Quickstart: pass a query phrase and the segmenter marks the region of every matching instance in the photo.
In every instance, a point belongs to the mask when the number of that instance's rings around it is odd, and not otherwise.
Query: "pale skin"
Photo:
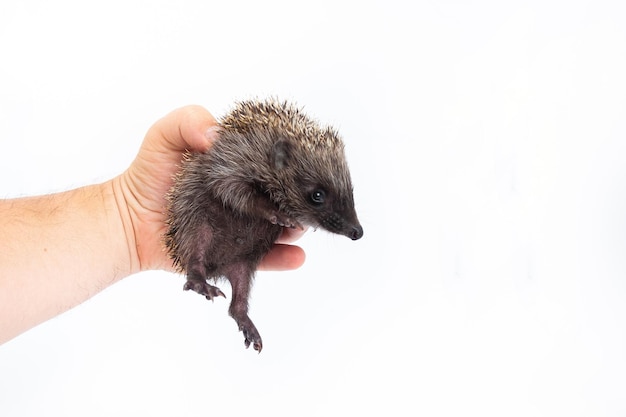
[[[188,106],[174,111],[155,123],[147,132],[137,157],[124,173],[108,181],[56,194],[0,201],[0,344],[39,324],[81,303],[107,287],[137,272],[156,269],[173,271],[173,265],[163,248],[161,237],[164,231],[164,196],[172,183],[171,179],[186,149],[201,151],[209,148],[216,137],[216,121],[207,110],[199,106]],[[290,270],[301,266],[305,258],[303,249],[290,244],[304,232],[285,229],[283,236],[261,263],[260,270]]]

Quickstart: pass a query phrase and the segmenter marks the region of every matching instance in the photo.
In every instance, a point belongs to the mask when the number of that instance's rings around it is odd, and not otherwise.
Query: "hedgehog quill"
[[[207,152],[186,154],[167,199],[167,230],[164,237],[165,246],[179,271],[187,275],[184,290],[192,290],[210,299],[225,295],[220,289],[206,281],[226,278],[231,284],[232,296],[229,312],[244,335],[246,347],[252,346],[259,353],[263,346],[260,334],[248,315],[248,300],[252,281],[258,265],[280,235],[283,228],[319,228],[357,240],[364,235],[354,208],[353,188],[341,138],[333,127],[323,126],[292,104],[270,99],[263,101],[250,100],[238,103],[219,123],[219,138]]]

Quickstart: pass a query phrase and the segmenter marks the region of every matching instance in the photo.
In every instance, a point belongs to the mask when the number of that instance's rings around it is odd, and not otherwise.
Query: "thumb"
[[[155,150],[181,152],[188,149],[198,151],[205,151],[217,137],[217,122],[210,112],[201,106],[195,105],[189,105],[173,111],[155,123],[150,129],[146,137],[148,143],[146,143],[147,147],[155,146]]]

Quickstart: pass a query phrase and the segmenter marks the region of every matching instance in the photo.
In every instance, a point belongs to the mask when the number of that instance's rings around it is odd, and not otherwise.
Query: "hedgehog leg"
[[[300,229],[303,230],[303,226],[296,220],[288,216],[288,214],[279,211],[275,204],[264,195],[254,195],[250,197],[250,207],[254,207],[254,211],[252,214],[256,217],[260,216],[272,223],[283,227]]]
[[[224,294],[219,288],[207,283],[206,278],[216,269],[215,265],[210,263],[205,260],[206,254],[206,248],[208,248],[212,240],[212,231],[209,225],[205,224],[197,227],[196,233],[194,236],[194,251],[185,269],[187,273],[187,280],[183,288],[185,291],[192,290],[212,301],[216,297],[221,296],[225,298]]]
[[[248,316],[248,301],[252,278],[255,270],[244,263],[232,265],[225,274],[231,284],[232,290],[232,299],[229,309],[229,313],[237,323],[240,331],[244,333],[246,349],[252,344],[254,349],[260,353],[263,347],[262,340],[256,327]]]

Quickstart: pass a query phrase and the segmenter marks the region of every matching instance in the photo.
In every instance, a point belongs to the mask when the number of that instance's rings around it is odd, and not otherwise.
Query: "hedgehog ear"
[[[275,142],[272,148],[271,161],[273,168],[279,170],[284,169],[287,165],[290,154],[290,147],[289,143],[285,140],[280,140]]]

